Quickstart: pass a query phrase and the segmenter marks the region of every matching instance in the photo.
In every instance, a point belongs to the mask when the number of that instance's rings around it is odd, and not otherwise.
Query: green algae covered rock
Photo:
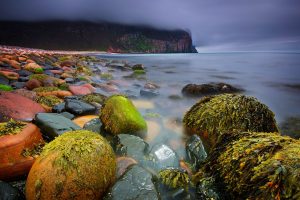
[[[40,156],[35,162],[31,169],[26,182],[26,199],[30,200],[39,199],[101,199],[106,191],[115,181],[116,167],[116,162],[114,153],[107,140],[98,134],[84,130],[79,130],[65,133],[46,145],[43,150]]]
[[[119,95],[114,95],[106,100],[101,111],[100,118],[104,126],[105,130],[115,135],[120,134],[130,134],[139,136],[143,138],[146,136],[147,126],[145,121],[141,115],[129,99],[123,96]]]
[[[255,98],[242,95],[228,94],[212,96],[203,98],[190,109],[185,115],[183,120],[185,129],[187,133],[198,134],[201,138],[205,147],[208,151],[215,145],[218,139],[224,132],[228,132],[236,130],[239,131],[264,132],[278,132],[278,130],[273,112],[265,105],[261,103]]]
[[[218,147],[213,150],[203,168],[206,173],[214,175],[219,181],[223,183],[232,198],[239,196],[240,199],[300,199],[300,141],[274,133],[238,132],[240,133],[224,133],[219,140]]]

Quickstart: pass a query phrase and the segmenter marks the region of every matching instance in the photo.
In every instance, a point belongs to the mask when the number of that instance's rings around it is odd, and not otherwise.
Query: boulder
[[[217,94],[228,93],[235,93],[243,91],[244,90],[235,87],[229,84],[221,83],[214,83],[210,84],[203,84],[199,85],[195,84],[189,84],[185,86],[182,90],[182,93],[187,96],[200,96]]]
[[[35,122],[42,132],[46,138],[52,140],[56,137],[68,131],[78,130],[81,129],[79,126],[74,123],[69,119],[59,114],[53,113],[40,113],[35,116]]]
[[[65,102],[66,103],[65,106],[66,111],[67,111],[75,115],[83,115],[94,114],[96,112],[96,108],[92,105],[84,102],[80,100],[70,99],[66,99]]]
[[[110,200],[133,200],[131,199],[138,200],[158,200],[159,198],[158,194],[152,181],[152,175],[144,169],[137,165],[135,165],[128,171],[116,182],[107,195],[105,199]]]
[[[42,200],[55,199],[65,200],[70,199],[78,200],[85,199],[89,200],[96,199],[102,199],[106,191],[115,181],[116,169],[116,159],[113,151],[107,140],[98,134],[84,130],[78,131],[70,131],[58,137],[44,147],[41,154],[32,167],[28,176],[26,184],[26,200],[34,200],[38,199]]]
[[[36,113],[45,112],[45,109],[39,104],[27,98],[15,93],[9,92],[0,92],[0,121],[6,121],[11,118],[18,120],[25,121],[31,121],[34,117]]]
[[[120,134],[131,134],[136,135],[142,137],[142,138],[146,136],[147,128],[146,122],[138,111],[129,99],[123,96],[119,95],[114,95],[106,100],[101,111],[100,118],[104,126],[105,130],[115,135]]]

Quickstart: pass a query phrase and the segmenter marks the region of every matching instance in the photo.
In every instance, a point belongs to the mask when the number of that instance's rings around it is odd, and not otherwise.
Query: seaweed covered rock
[[[39,200],[48,199],[100,199],[103,197],[104,193],[113,183],[115,179],[116,167],[116,163],[115,156],[111,147],[104,137],[89,131],[82,130],[80,131],[70,131],[57,138],[45,146],[41,154],[32,167],[28,176],[26,186],[26,199],[30,200],[41,199]]]
[[[292,116],[294,117],[289,117],[284,120],[280,125],[280,131],[282,135],[286,135],[296,139],[300,139],[300,116]]]
[[[120,134],[131,134],[139,136],[143,138],[146,136],[147,126],[145,121],[141,115],[129,99],[123,96],[119,95],[114,95],[106,100],[101,111],[100,118],[104,126],[105,130],[115,135]]]
[[[300,199],[300,150],[300,141],[285,136],[281,136],[277,133],[240,132],[235,134],[229,133],[224,133],[219,139],[218,148],[214,149],[210,155],[206,164],[203,168],[206,173],[214,175],[219,181],[223,183],[231,197],[233,198],[238,196],[241,199]]]
[[[229,132],[234,130],[258,132],[278,132],[278,130],[273,112],[265,105],[261,103],[255,98],[242,95],[228,94],[212,96],[202,98],[199,102],[192,106],[190,110],[185,115],[183,121],[185,129],[187,133],[196,134],[200,136],[205,147],[208,151],[215,146],[217,139],[225,132]]]
[[[63,102],[64,101],[55,96],[51,95],[48,96],[41,96],[37,97],[36,101],[40,104],[46,109],[44,110],[51,111],[54,106]]]

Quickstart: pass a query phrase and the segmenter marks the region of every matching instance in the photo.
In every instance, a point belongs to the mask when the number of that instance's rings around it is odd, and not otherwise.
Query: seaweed
[[[10,119],[9,121],[4,123],[0,123],[0,138],[1,136],[10,135],[14,135],[20,132],[26,125],[26,123],[19,121],[15,121],[14,119]]]
[[[167,168],[162,170],[159,172],[159,178],[162,182],[164,184],[171,188],[183,188],[187,191],[189,187],[190,181],[189,177],[186,171],[185,171],[178,169],[171,168]]]
[[[44,105],[45,105],[52,108],[54,106],[58,104],[63,102],[64,101],[59,98],[55,96],[51,95],[47,96],[43,96],[37,97],[36,101],[41,104]]]

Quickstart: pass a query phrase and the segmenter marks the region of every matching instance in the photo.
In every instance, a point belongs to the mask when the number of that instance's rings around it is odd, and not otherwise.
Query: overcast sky
[[[178,28],[190,30],[192,34],[194,44],[203,48],[220,49],[232,48],[265,49],[273,49],[279,47],[300,49],[300,0],[0,0],[0,20],[30,20],[34,21],[41,20],[57,19],[78,20],[88,20],[95,21],[104,20],[108,21],[132,24],[142,24],[171,29]]]

